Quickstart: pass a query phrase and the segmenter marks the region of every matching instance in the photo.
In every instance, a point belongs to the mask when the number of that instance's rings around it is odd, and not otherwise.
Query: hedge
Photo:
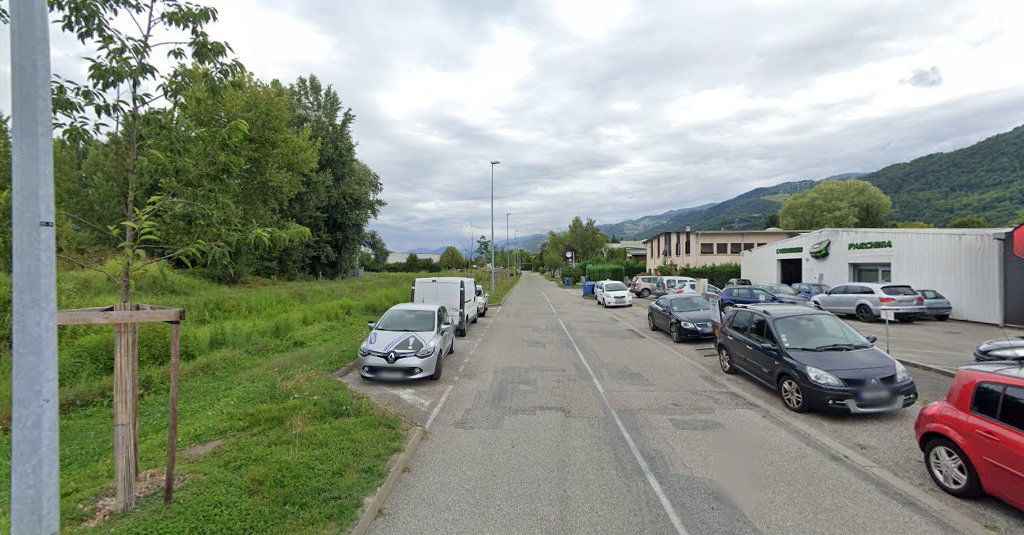
[[[734,278],[739,278],[741,274],[740,264],[728,263],[708,266],[694,267],[683,267],[680,271],[680,275],[697,279],[702,278],[708,279],[709,283],[720,288],[724,288],[728,280]]]
[[[588,270],[588,276],[589,280],[599,281],[602,280],[610,280],[623,281],[625,277],[623,265],[610,263],[606,264],[592,265]]]
[[[572,279],[577,282],[581,280],[584,274],[584,268],[576,266],[567,266],[561,270],[561,276],[564,278],[568,277]]]

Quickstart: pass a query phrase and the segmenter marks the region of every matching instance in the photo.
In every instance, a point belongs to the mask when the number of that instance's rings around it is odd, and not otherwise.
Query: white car
[[[632,296],[626,286],[623,282],[609,280],[600,281],[595,284],[595,296],[598,305],[602,305],[606,307],[615,306],[632,306]]]

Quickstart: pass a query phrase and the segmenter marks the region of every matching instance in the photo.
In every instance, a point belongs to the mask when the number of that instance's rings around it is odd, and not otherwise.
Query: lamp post
[[[511,267],[509,253],[510,249],[509,236],[509,219],[510,213],[506,213],[506,246],[505,250],[506,260],[506,268],[508,274]]]
[[[495,294],[495,266],[494,243],[494,166],[500,164],[500,161],[495,160],[490,162],[491,166],[491,234],[489,247],[491,251],[491,294]]]
[[[514,265],[517,273],[520,271],[519,256],[519,250],[520,248],[518,244],[518,233],[517,229],[513,229],[513,236],[514,240],[512,241],[517,241],[517,248],[514,255],[515,259]]]

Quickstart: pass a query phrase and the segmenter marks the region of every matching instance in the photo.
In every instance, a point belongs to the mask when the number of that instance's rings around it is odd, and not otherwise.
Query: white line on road
[[[664,492],[659,482],[639,450],[634,440],[626,429],[617,413],[612,407],[605,394],[603,387],[597,378],[589,364],[562,320],[558,317],[558,322],[570,341],[577,355],[588,372],[604,404],[610,413],[643,473],[653,490],[676,531],[680,535],[688,535],[673,506]],[[557,312],[544,292],[540,292],[553,312],[557,317]]]
[[[448,386],[429,417],[424,427],[429,429],[434,420],[438,414],[443,405],[447,399],[453,387],[452,385]]]

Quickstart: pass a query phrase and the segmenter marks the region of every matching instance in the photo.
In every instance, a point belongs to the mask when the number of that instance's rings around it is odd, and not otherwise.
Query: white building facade
[[[997,324],[1014,323],[1006,309],[1009,288],[1004,275],[1004,267],[1011,261],[1006,251],[1010,229],[823,229],[744,252],[741,261],[742,276],[755,282],[776,283],[816,282],[835,286],[848,282],[890,282],[910,285],[916,289],[933,289],[950,299],[954,306],[952,316],[956,319]],[[1016,277],[1009,286],[1017,288]]]

